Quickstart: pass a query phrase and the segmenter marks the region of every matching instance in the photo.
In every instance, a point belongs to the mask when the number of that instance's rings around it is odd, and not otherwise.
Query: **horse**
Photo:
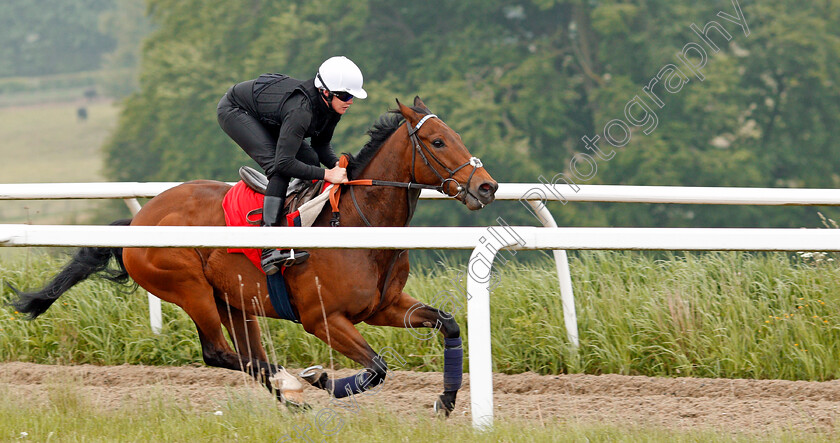
[[[261,341],[257,316],[279,318],[269,299],[266,289],[266,275],[243,255],[216,248],[123,248],[83,247],[43,289],[29,292],[16,291],[15,309],[33,319],[48,309],[69,288],[96,273],[120,282],[131,279],[152,294],[183,309],[196,324],[205,365],[246,372],[292,409],[308,407],[303,400],[303,385],[281,366],[269,363]],[[444,340],[444,392],[434,401],[434,410],[450,415],[462,382],[463,358],[459,326],[451,314],[422,303],[403,290],[409,273],[408,253],[404,250],[355,250],[315,249],[306,262],[286,268],[284,276],[291,304],[303,328],[364,368],[357,375],[332,380],[319,365],[299,374],[305,381],[339,399],[381,385],[387,374],[387,362],[365,340],[354,325],[363,322],[371,325],[404,328],[430,328],[439,330]],[[422,188],[433,188],[465,204],[471,210],[478,210],[493,202],[498,186],[478,158],[471,156],[458,134],[430,111],[418,96],[410,107],[397,101],[398,109],[385,112],[369,130],[370,140],[355,157],[346,153],[348,177],[354,181],[366,180],[370,186],[345,186],[351,198],[339,199],[337,207],[342,226],[408,226]],[[180,184],[151,199],[132,219],[117,221],[111,224],[137,226],[226,226],[221,202],[232,186],[218,181],[200,180]],[[312,226],[336,225],[330,206],[325,207]],[[276,228],[278,235],[293,235],[293,227]],[[233,346],[224,337],[222,325],[228,330]],[[117,269],[107,267],[112,258],[117,262]]]

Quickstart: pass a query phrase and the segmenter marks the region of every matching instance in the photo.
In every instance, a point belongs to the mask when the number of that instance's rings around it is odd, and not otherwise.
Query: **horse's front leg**
[[[463,364],[463,351],[459,325],[455,320],[453,315],[427,305],[417,300],[403,292],[396,302],[385,308],[364,321],[372,325],[387,326],[416,329],[423,328],[432,328],[432,331],[411,331],[416,337],[423,339],[429,339],[433,337],[435,331],[440,331],[444,339],[444,392],[435,403],[435,410],[448,416],[454,409],[457,393],[462,384]]]
[[[308,371],[300,376],[317,388],[325,389],[336,398],[341,398],[357,394],[377,386],[384,382],[387,374],[387,365],[384,359],[373,350],[358,331],[350,320],[341,314],[335,313],[314,321],[306,321],[302,313],[302,323],[306,331],[316,336],[337,351],[364,366],[364,370],[353,376],[337,379],[329,379],[327,373],[321,369]]]

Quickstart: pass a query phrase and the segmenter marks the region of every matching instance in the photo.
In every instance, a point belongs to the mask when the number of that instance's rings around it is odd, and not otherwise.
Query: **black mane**
[[[380,116],[368,131],[370,139],[359,152],[355,156],[348,153],[349,161],[347,168],[348,179],[355,179],[357,176],[377,154],[379,149],[384,143],[399,127],[405,120],[398,110],[388,110]],[[412,110],[422,115],[429,114],[428,110],[420,107],[411,107]]]

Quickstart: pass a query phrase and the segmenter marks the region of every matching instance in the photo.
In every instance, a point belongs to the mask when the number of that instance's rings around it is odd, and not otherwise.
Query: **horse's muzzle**
[[[491,203],[495,200],[495,193],[498,188],[498,184],[494,181],[490,180],[486,180],[475,185],[469,189],[469,192],[466,192],[463,200],[464,204],[471,210],[478,210]]]

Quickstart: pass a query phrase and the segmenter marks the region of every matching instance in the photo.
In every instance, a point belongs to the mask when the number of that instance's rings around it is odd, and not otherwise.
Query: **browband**
[[[438,117],[434,114],[427,114],[419,121],[415,127],[413,132],[415,132],[419,130],[421,126],[425,123],[425,121],[431,118],[436,118]]]

